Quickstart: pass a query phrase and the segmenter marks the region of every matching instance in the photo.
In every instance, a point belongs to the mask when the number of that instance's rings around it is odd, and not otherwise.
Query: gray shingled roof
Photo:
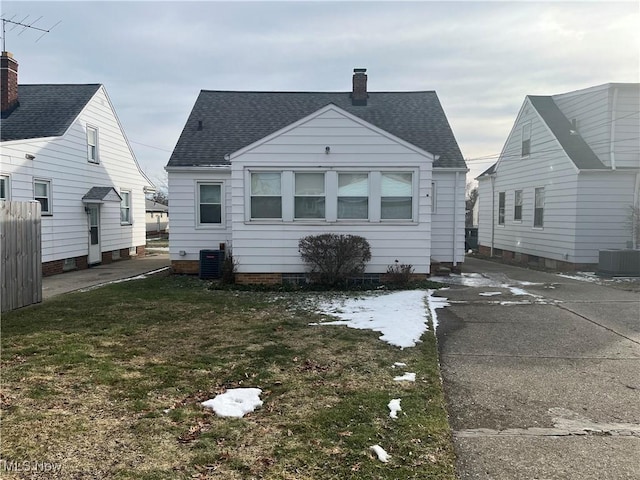
[[[119,200],[123,200],[122,199],[116,190],[112,187],[103,187],[93,186],[82,198],[82,200],[89,201],[93,200],[96,201],[103,201],[112,191],[116,195]]]
[[[332,104],[420,148],[441,157],[433,163],[435,167],[467,167],[436,93],[432,91],[414,92],[370,92],[367,106],[352,106],[350,92],[242,92],[201,90],[169,161],[168,166],[228,165],[225,155],[230,154],[267,136],[315,112],[328,104]],[[202,130],[197,128],[202,120]]]
[[[607,168],[592,150],[582,137],[578,134],[571,134],[572,124],[560,110],[551,96],[527,96],[533,106],[550,129],[568,156],[579,169],[602,169]]]
[[[2,115],[1,126],[1,140],[5,141],[47,137],[63,135],[84,107],[93,96],[101,85],[97,84],[61,84],[44,84],[40,85],[18,85],[18,96],[19,106],[7,115]]]

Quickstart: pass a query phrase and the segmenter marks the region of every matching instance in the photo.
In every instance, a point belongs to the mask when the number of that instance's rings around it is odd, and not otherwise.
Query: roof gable
[[[435,92],[369,92],[367,106],[353,106],[349,92],[243,92],[202,90],[199,95],[168,163],[169,167],[192,166],[228,165],[230,155],[332,104],[351,115],[437,157],[433,167],[467,168],[452,131]]]
[[[19,85],[18,90],[19,106],[1,119],[1,140],[5,141],[30,139],[62,136],[102,85],[98,84],[65,84],[61,85],[51,84],[42,85]]]
[[[267,144],[272,140],[314,120],[323,117],[326,113],[333,112],[360,126],[368,129],[375,133],[403,146],[408,149],[425,156],[432,158],[433,156],[430,152],[426,152],[412,144],[385,131],[349,113],[333,104],[329,104],[313,113],[247,146],[229,155],[230,162],[235,158],[263,144]]]
[[[582,170],[587,169],[603,169],[607,168],[597,156],[583,138],[578,133],[573,131],[571,123],[560,110],[551,96],[528,96],[527,98],[542,120],[547,126],[553,135],[558,141],[564,151],[578,169]]]

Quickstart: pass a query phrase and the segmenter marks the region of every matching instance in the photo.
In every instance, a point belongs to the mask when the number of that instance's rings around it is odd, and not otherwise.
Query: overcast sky
[[[40,32],[7,28],[6,47],[19,63],[19,83],[104,83],[142,169],[156,182],[164,178],[164,168],[200,90],[350,91],[353,67],[367,68],[369,91],[399,91],[436,90],[470,170],[468,181],[493,163],[502,148],[525,96],[558,94],[610,82],[640,82],[640,1],[622,2],[325,2],[68,2],[2,1],[2,17],[30,23],[43,16],[35,25],[45,29],[62,22],[38,41]]]

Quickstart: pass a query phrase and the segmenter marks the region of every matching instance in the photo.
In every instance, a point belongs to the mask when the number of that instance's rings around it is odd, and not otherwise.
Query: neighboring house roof
[[[7,115],[3,115],[1,123],[1,140],[6,141],[61,136],[65,133],[75,119],[101,86],[100,84],[44,84],[40,85],[19,85],[18,90],[19,105]]]
[[[309,115],[330,104],[334,105],[397,137],[439,157],[434,162],[433,167],[450,168],[467,168],[463,157],[435,91],[407,92],[368,92],[367,105],[352,106],[351,92],[250,92],[202,90],[199,95],[168,163],[169,167],[192,166],[229,165],[229,161],[225,157]]]
[[[495,163],[492,165],[487,169],[475,178],[478,178],[491,175],[491,174],[495,173],[497,165],[497,163]]]
[[[527,97],[542,119],[547,125],[573,163],[580,169],[603,169],[607,168],[603,163],[596,155],[585,141],[577,132],[572,133],[572,124],[560,110],[551,96],[529,96]]]
[[[151,200],[145,199],[145,208],[147,212],[168,212],[169,209],[168,206],[162,204]]]

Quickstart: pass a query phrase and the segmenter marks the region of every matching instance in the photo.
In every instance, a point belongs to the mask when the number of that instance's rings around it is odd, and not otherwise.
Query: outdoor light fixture
[[[29,160],[34,160],[35,158],[35,156],[31,154],[27,153],[26,155],[25,153],[25,158]]]
[[[330,146],[326,146],[325,149],[325,154],[329,154],[330,152]]]

